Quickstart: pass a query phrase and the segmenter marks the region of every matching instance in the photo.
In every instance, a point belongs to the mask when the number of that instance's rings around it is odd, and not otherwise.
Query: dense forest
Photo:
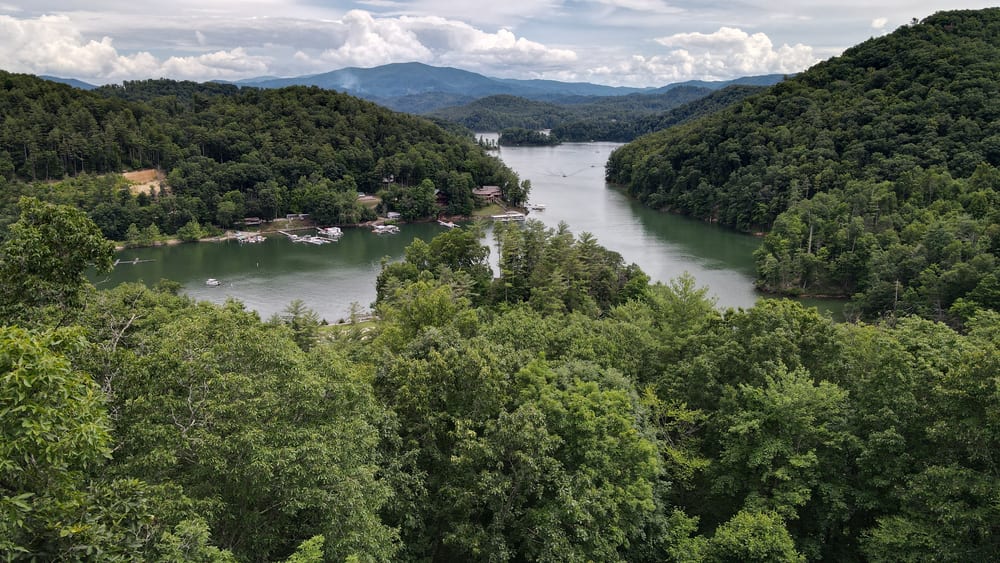
[[[882,324],[838,324],[791,301],[762,301],[751,309],[719,311],[689,277],[651,286],[641,270],[588,236],[535,223],[497,229],[500,275],[493,278],[481,232],[463,227],[408,247],[404,261],[386,264],[378,281],[378,322],[324,328],[301,302],[265,321],[233,300],[222,306],[191,301],[170,282],[97,291],[85,280],[84,270],[109,268],[113,251],[95,224],[77,208],[22,198],[19,217],[0,247],[0,427],[0,550],[12,559],[123,561],[791,561],[987,561],[998,553],[1000,414],[1000,315],[980,309],[960,331],[914,316]]]
[[[788,299],[765,299],[748,309],[720,309],[688,275],[660,284],[588,234],[530,221],[494,226],[495,259],[479,226],[460,227],[408,246],[402,259],[381,264],[374,319],[327,327],[301,300],[266,320],[233,299],[221,305],[193,301],[170,281],[97,290],[86,275],[111,269],[115,251],[107,232],[125,219],[148,216],[150,227],[181,230],[196,220],[220,224],[220,209],[268,215],[303,209],[315,194],[378,191],[419,211],[433,191],[490,182],[516,201],[530,187],[470,140],[341,94],[300,87],[269,91],[151,80],[87,94],[22,75],[0,74],[0,195],[0,554],[5,560],[264,562],[620,561],[624,562],[991,561],[1000,553],[1000,271],[998,104],[1000,10],[942,13],[870,42],[735,105],[625,146],[614,154],[607,173],[648,204],[751,230],[770,229],[756,258],[770,289],[851,293],[870,320],[840,323]],[[117,171],[147,166],[167,170],[167,190],[143,197],[131,194]]]
[[[892,310],[961,324],[976,307],[1000,307],[1000,198],[1000,29],[1000,9],[939,13],[882,37],[872,39],[775,86],[709,116],[647,136],[617,150],[607,164],[607,178],[654,208],[687,214],[747,231],[769,231],[756,258],[761,287],[778,292],[853,296],[857,313],[871,317]]]
[[[386,189],[408,217],[420,210],[435,212],[436,192],[443,195],[449,213],[468,214],[475,204],[471,190],[484,184],[500,186],[510,204],[523,202],[527,194],[514,173],[468,138],[449,133],[425,119],[397,113],[347,95],[309,87],[263,90],[220,84],[154,80],[129,82],[85,92],[30,76],[0,73],[0,214],[4,225],[16,219],[14,207],[20,194],[60,203],[72,203],[88,211],[107,238],[124,240],[131,225],[172,235],[188,224],[229,227],[247,215],[269,219],[291,213],[309,213],[320,224],[348,224],[374,218],[373,211],[358,202],[357,192],[376,193]],[[166,188],[155,194],[130,194],[117,172],[155,166],[166,174]]]
[[[489,96],[461,106],[438,110],[428,114],[435,119],[461,124],[473,131],[500,131],[504,129],[548,129],[559,130],[558,137],[566,141],[602,141],[625,142],[652,131],[665,112],[707,97],[714,97],[714,91],[708,87],[678,86],[663,92],[652,94],[633,94],[618,96],[562,98],[549,101],[538,101],[507,95]],[[728,97],[728,104],[736,100]]]
[[[541,146],[556,145],[561,142],[559,138],[547,132],[520,128],[508,128],[500,131],[497,143],[498,146]]]

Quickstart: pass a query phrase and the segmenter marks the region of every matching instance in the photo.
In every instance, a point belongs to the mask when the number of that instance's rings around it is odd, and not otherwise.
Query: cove
[[[648,209],[604,182],[604,164],[617,143],[568,143],[550,147],[501,147],[496,154],[532,186],[530,202],[546,204],[544,211],[531,211],[529,217],[554,228],[564,221],[575,235],[590,231],[600,244],[623,255],[626,262],[635,262],[655,281],[667,282],[688,271],[700,286],[706,286],[719,307],[751,307],[762,295],[754,290],[753,252],[761,240],[720,226]],[[176,280],[192,298],[220,303],[232,297],[266,318],[283,310],[293,299],[300,299],[329,323],[348,318],[353,302],[365,310],[375,300],[375,283],[383,258],[401,260],[405,249],[416,237],[427,241],[446,229],[434,223],[402,224],[400,234],[378,235],[361,228],[346,228],[340,242],[319,246],[292,242],[282,235],[271,236],[265,243],[241,245],[234,241],[215,243],[208,242],[125,250],[118,253],[119,265],[108,275],[92,279],[100,289],[126,282],[154,283],[162,279]],[[804,302],[840,314],[842,301],[812,300]],[[221,285],[212,288],[205,284],[206,278],[217,278]],[[491,263],[496,264],[496,248],[491,249]]]

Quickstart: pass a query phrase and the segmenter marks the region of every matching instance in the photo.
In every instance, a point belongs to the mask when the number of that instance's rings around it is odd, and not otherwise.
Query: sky
[[[96,84],[151,78],[204,81],[316,74],[348,67],[372,67],[400,61],[458,68],[499,78],[542,79],[638,87],[655,87],[688,80],[726,80],[743,76],[799,72],[858,43],[943,10],[985,8],[989,3],[963,0],[819,0],[815,1],[715,0],[367,0],[164,0],[157,2],[125,0],[0,0],[0,70],[73,78]]]

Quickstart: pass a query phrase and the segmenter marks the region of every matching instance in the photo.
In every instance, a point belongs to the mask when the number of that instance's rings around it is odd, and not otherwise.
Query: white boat
[[[545,204],[539,203],[533,203],[528,205],[528,208],[532,210],[543,211],[545,210],[546,206]]]
[[[214,278],[208,278],[205,282],[207,286],[216,287],[214,286],[218,286],[222,283],[220,281]]]
[[[374,225],[372,232],[376,234],[395,234],[400,232],[399,226],[394,225]]]
[[[306,237],[301,237],[302,241],[312,244],[318,245],[327,244],[333,241],[329,239],[317,236],[304,236]]]
[[[237,233],[237,240],[241,243],[260,243],[266,240],[264,236],[258,234],[242,233]]]
[[[514,211],[510,211],[505,213],[491,216],[494,221],[502,222],[519,221],[525,221],[526,217],[525,215],[519,212]]]
[[[332,240],[337,240],[343,235],[343,231],[338,227],[326,227],[318,229],[318,235],[326,238]]]
[[[438,220],[439,224],[450,229],[452,228],[456,228],[458,225],[455,223],[442,220]]]

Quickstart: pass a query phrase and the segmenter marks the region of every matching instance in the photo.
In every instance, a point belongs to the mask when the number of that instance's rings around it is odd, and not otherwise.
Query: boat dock
[[[129,264],[133,265],[141,263],[151,262],[155,260],[149,259],[141,260],[137,257],[131,260],[126,260],[116,259],[113,264],[113,268],[121,264]]]
[[[507,222],[516,221],[521,222],[526,220],[526,216],[522,213],[514,211],[509,211],[502,214],[492,215],[491,219],[498,222]]]

